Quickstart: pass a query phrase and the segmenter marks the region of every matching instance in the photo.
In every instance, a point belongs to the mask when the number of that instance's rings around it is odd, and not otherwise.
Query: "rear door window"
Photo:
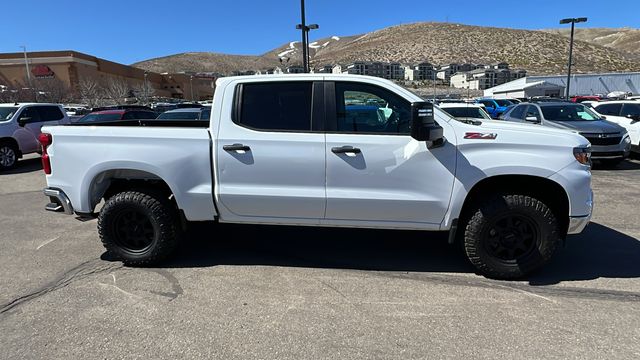
[[[625,117],[629,115],[640,115],[640,103],[636,104],[624,104],[621,112],[620,115],[621,116]]]
[[[35,108],[39,114],[40,120],[44,122],[49,121],[56,121],[60,120],[64,118],[64,115],[58,106],[37,106]]]
[[[619,116],[620,113],[622,108],[622,104],[604,104],[596,107],[595,108],[597,112],[603,115],[618,116]]]
[[[265,131],[311,131],[312,99],[312,82],[278,82],[276,83],[251,83],[243,84],[241,90],[241,103],[234,120],[237,124],[253,129]]]

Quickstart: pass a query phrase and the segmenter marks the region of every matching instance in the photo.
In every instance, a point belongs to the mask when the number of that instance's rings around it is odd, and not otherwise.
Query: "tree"
[[[92,79],[87,78],[80,81],[78,87],[77,91],[83,103],[87,104],[91,108],[101,106],[103,101],[103,89],[98,82]]]
[[[35,87],[39,92],[44,93],[43,96],[47,101],[54,103],[61,103],[69,98],[70,93],[69,88],[63,81],[57,78],[47,78],[43,79],[35,79]]]
[[[121,104],[125,103],[131,92],[130,86],[125,80],[118,78],[119,79],[110,78],[107,82],[104,88],[105,93],[106,97],[116,104]]]
[[[133,89],[133,93],[138,103],[142,104],[147,105],[149,104],[150,100],[155,94],[155,90],[148,81],[146,84],[146,86],[144,82],[143,83],[135,85]]]

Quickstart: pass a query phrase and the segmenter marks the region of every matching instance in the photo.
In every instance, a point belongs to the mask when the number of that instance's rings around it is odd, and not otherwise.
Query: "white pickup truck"
[[[449,232],[450,243],[460,243],[467,257],[480,273],[493,278],[519,278],[545,264],[567,234],[579,234],[591,220],[592,202],[589,141],[579,135],[560,130],[490,120],[468,123],[457,121],[409,91],[389,81],[367,76],[305,74],[299,75],[230,77],[217,80],[210,121],[169,122],[157,120],[47,127],[40,138],[48,187],[44,191],[50,199],[47,210],[98,218],[98,232],[106,249],[129,266],[154,264],[169,256],[177,245],[182,230],[189,222],[212,221],[235,223],[396,229]],[[95,210],[105,200],[97,215]]]

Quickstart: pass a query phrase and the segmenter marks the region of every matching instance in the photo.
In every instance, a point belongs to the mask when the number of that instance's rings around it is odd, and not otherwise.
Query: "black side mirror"
[[[434,145],[443,142],[444,138],[443,133],[443,128],[435,121],[433,104],[429,102],[417,102],[412,104],[411,137],[418,141],[424,141],[432,143]]]
[[[20,117],[17,122],[19,126],[23,127],[33,118],[29,117]]]
[[[634,122],[636,122],[640,121],[640,114],[630,114],[626,116],[626,117],[630,119]]]

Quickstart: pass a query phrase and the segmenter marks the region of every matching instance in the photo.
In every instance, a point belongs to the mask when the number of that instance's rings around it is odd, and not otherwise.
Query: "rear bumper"
[[[58,189],[50,188],[45,188],[43,191],[44,195],[49,197],[50,201],[45,207],[45,210],[55,212],[59,212],[63,213],[67,215],[72,215],[74,212],[73,207],[69,199],[63,191]]]

